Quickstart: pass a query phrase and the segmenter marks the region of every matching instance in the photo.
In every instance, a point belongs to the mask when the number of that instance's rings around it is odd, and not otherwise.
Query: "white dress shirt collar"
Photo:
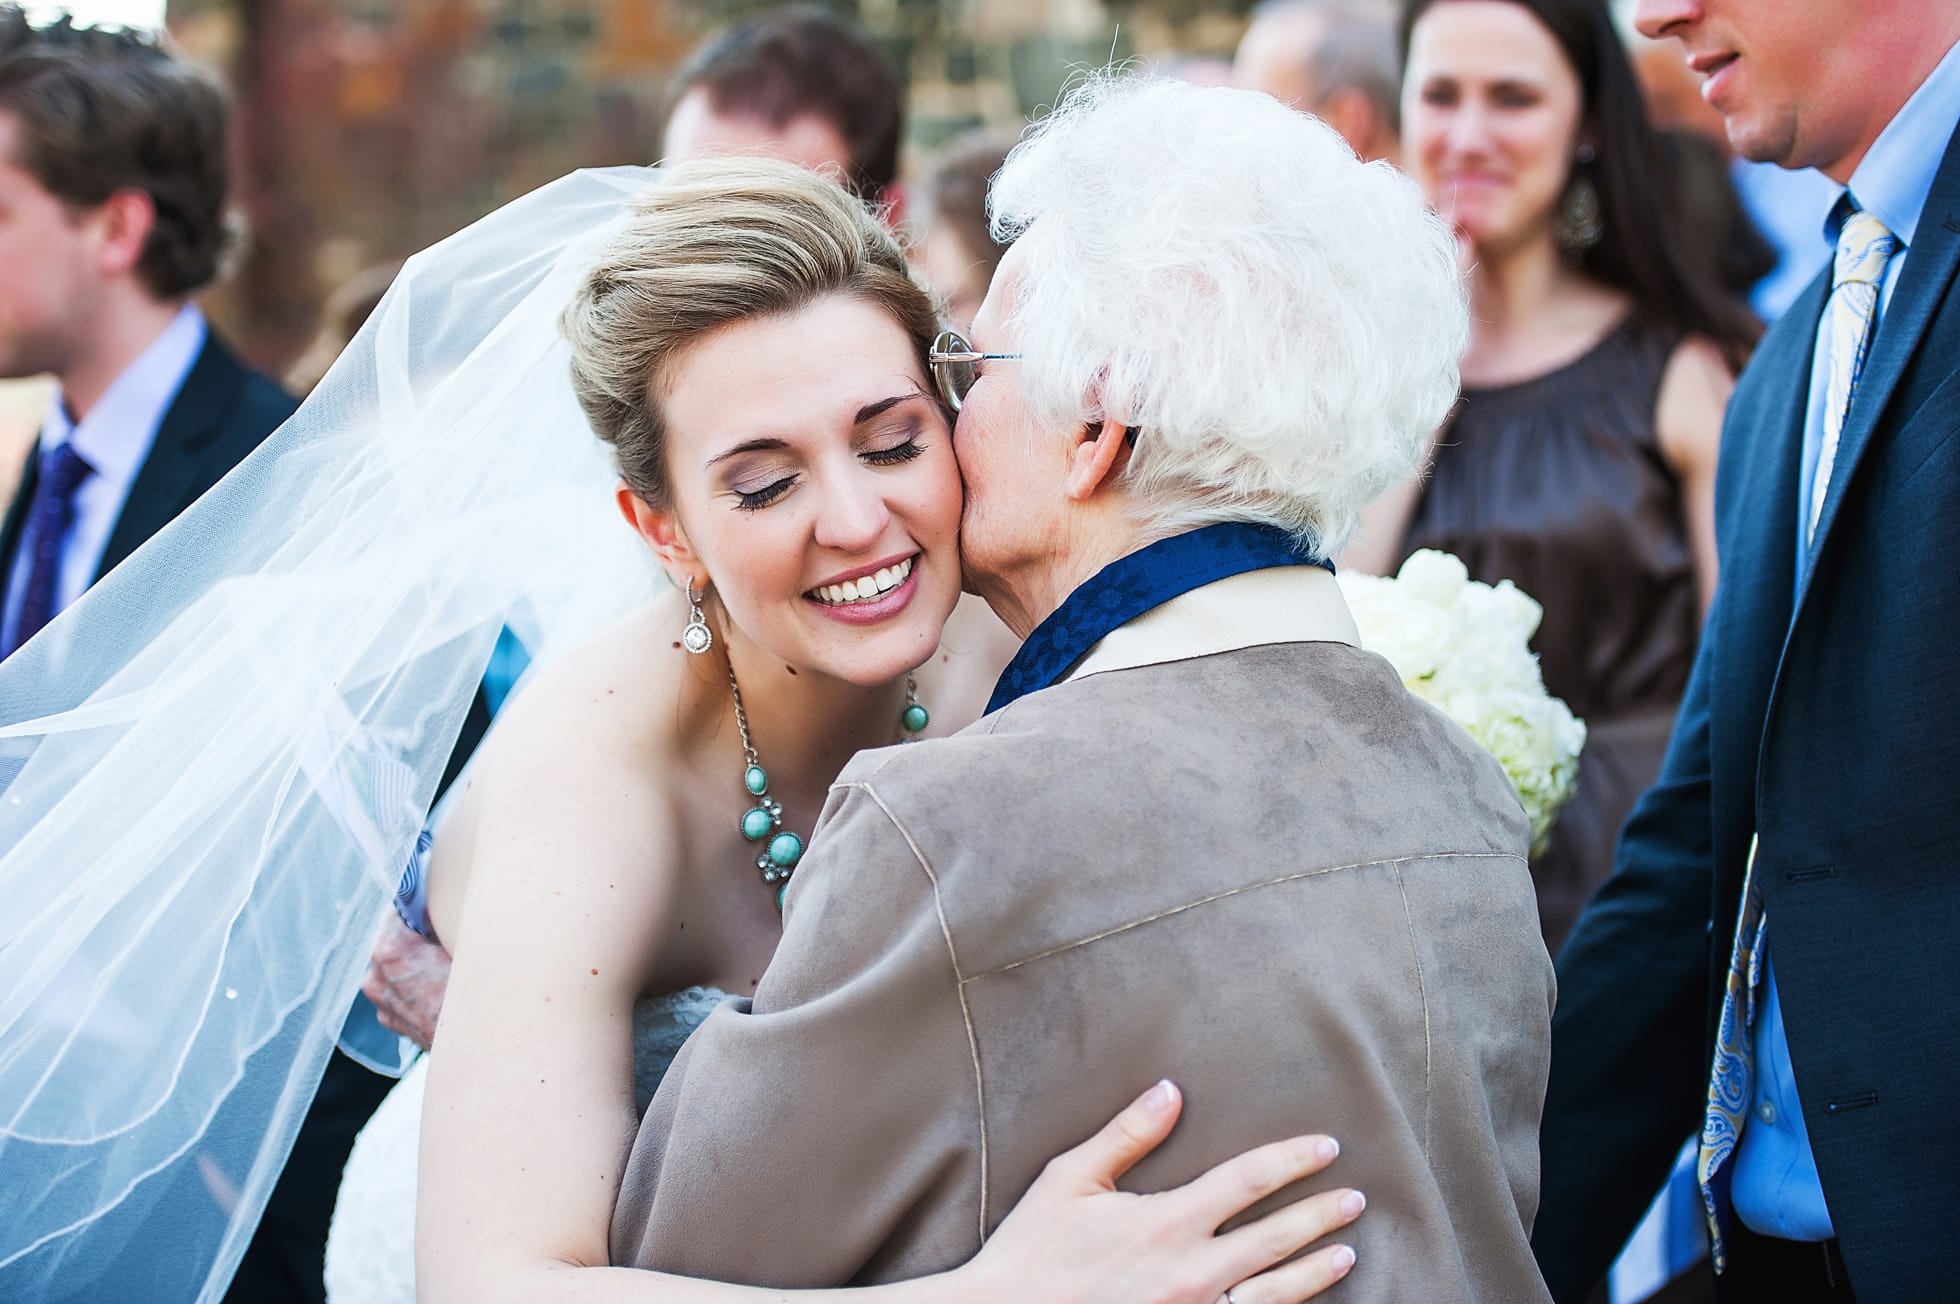
[[[1945,145],[1960,122],[1960,43],[1955,44],[1879,135],[1850,178],[1849,192],[1858,205],[1877,219],[1909,249],[1941,163]],[[1843,219],[1839,215],[1828,233],[1833,246]]]
[[[164,417],[206,341],[209,330],[198,307],[186,304],[151,344],[111,384],[80,423],[71,421],[62,391],[53,393],[39,439],[43,456],[62,443],[71,443],[102,483],[125,491],[146,459]]]

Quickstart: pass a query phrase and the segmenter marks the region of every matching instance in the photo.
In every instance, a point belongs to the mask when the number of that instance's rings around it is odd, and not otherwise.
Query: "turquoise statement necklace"
[[[765,844],[755,863],[764,883],[773,889],[777,906],[780,911],[790,878],[806,847],[803,837],[783,827],[783,807],[768,794],[769,778],[754,747],[741,694],[731,663],[729,677],[739,735],[745,759],[744,788],[755,803],[741,817],[740,828],[745,840]],[[900,715],[900,726],[908,736],[900,740],[910,742],[929,725],[930,717],[926,708],[918,701],[915,678],[909,673],[906,680],[906,704]]]

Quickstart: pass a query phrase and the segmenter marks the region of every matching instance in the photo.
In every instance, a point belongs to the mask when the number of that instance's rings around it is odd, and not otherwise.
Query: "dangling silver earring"
[[[1561,204],[1555,228],[1555,239],[1559,247],[1568,254],[1578,254],[1598,243],[1605,230],[1598,191],[1584,169],[1593,162],[1595,155],[1591,146],[1582,144],[1577,151],[1578,164]]]
[[[706,589],[697,597],[692,585],[694,576],[689,575],[685,587],[690,609],[688,622],[684,628],[681,638],[682,645],[689,654],[698,655],[706,653],[713,645],[712,631],[705,621],[700,604],[706,597]]]

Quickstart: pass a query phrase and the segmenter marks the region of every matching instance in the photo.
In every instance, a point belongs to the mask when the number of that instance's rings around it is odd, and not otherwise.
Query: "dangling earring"
[[[1561,249],[1570,254],[1579,254],[1597,244],[1604,234],[1604,222],[1597,190],[1585,170],[1594,160],[1595,154],[1591,146],[1582,144],[1577,151],[1577,167],[1561,203],[1555,229],[1555,241]]]
[[[706,598],[706,589],[697,597],[692,585],[693,576],[689,574],[685,587],[690,609],[688,622],[682,631],[681,642],[687,652],[694,655],[705,654],[713,646],[713,636],[710,627],[706,624],[700,604]]]

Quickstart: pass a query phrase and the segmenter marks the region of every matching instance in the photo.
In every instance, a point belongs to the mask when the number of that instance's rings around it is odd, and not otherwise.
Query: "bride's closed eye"
[[[867,450],[860,455],[866,461],[874,465],[886,466],[903,464],[917,458],[925,451],[925,447],[917,438],[915,433],[908,433],[903,442],[884,448]]]
[[[796,476],[787,476],[756,490],[748,491],[737,489],[731,491],[731,495],[736,499],[736,510],[753,512],[762,509],[778,499],[794,485]]]
[[[876,466],[894,466],[910,462],[923,454],[927,447],[920,439],[921,430],[915,425],[908,425],[898,442],[881,447],[862,449],[858,455],[866,463]],[[799,476],[787,475],[755,489],[745,490],[738,487],[731,490],[731,495],[736,501],[736,510],[752,512],[769,506],[794,487]]]

